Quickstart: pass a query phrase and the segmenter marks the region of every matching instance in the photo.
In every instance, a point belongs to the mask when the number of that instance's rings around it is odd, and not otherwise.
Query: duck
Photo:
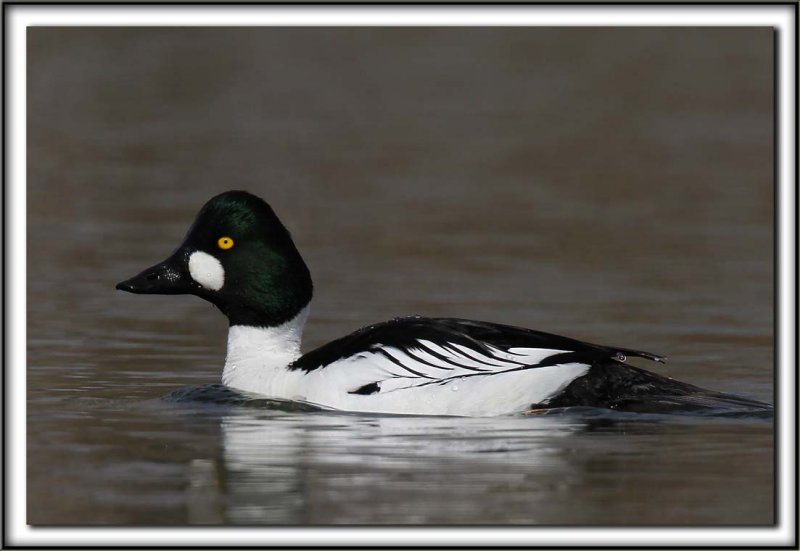
[[[213,304],[228,318],[227,352],[222,373],[223,386],[274,399],[313,404],[324,409],[367,413],[482,417],[532,413],[583,407],[638,412],[709,409],[720,405],[763,408],[766,404],[738,396],[714,392],[631,365],[630,358],[663,363],[666,357],[635,349],[593,344],[563,336],[505,324],[456,318],[402,317],[367,326],[303,354],[301,342],[313,294],[312,277],[290,234],[267,202],[248,191],[234,190],[211,197],[200,210],[182,242],[167,259],[116,285],[118,290],[136,294],[193,294]]]

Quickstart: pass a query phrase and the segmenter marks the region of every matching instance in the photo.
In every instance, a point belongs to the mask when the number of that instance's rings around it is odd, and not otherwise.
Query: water
[[[195,297],[134,296],[114,291],[115,283],[168,256],[205,200],[226,189],[245,188],[267,199],[290,229],[315,278],[316,294],[303,348],[308,350],[364,325],[403,315],[455,316],[501,322],[667,355],[670,362],[646,367],[704,387],[773,402],[772,32],[767,29],[383,29],[29,29],[28,33],[28,524],[89,524],[293,524],[762,525],[774,522],[772,419],[625,415],[583,410],[555,414],[486,419],[379,416],[299,410],[266,402],[185,399],[220,380],[227,326],[222,315]]]

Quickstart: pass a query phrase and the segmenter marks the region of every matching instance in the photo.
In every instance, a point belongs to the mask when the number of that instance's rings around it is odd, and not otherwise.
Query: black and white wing
[[[644,352],[599,346],[556,335],[504,325],[458,319],[410,317],[398,319],[367,327],[306,354],[291,364],[290,369],[313,372],[337,385],[343,385],[349,394],[369,395],[403,389],[444,385],[455,381],[561,365],[590,365],[599,360],[624,360],[626,356],[639,356],[658,361],[664,358]],[[564,375],[573,380],[575,370],[564,370]]]

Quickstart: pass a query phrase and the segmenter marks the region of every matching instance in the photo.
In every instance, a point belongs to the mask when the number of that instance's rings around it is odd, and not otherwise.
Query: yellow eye
[[[219,248],[225,250],[231,249],[234,245],[234,242],[232,238],[225,236],[227,237],[222,237],[218,239],[217,243]]]

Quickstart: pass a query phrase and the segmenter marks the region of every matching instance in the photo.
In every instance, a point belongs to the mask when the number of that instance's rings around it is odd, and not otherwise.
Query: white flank
[[[202,251],[195,251],[190,255],[188,263],[189,271],[192,278],[204,288],[217,291],[223,287],[225,278],[225,271],[219,260],[212,256]]]

